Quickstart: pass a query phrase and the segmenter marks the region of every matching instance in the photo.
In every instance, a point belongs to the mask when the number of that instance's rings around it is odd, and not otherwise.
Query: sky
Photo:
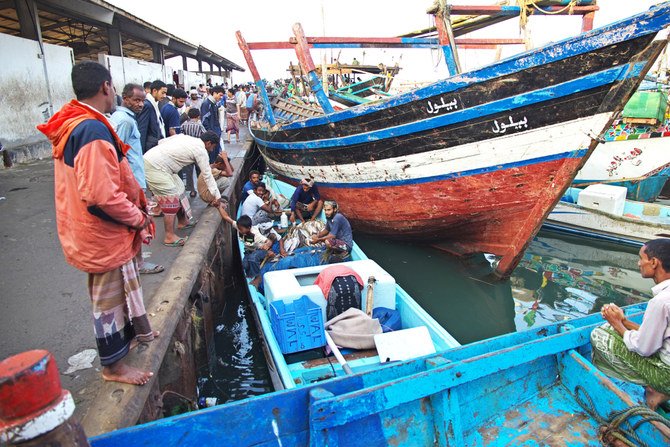
[[[154,25],[193,44],[204,46],[243,67],[247,67],[235,38],[235,31],[240,30],[247,42],[270,41],[287,41],[292,35],[291,26],[300,21],[307,36],[372,37],[390,37],[431,26],[431,17],[424,12],[433,2],[429,0],[247,0],[241,2],[202,0],[106,0],[112,4]],[[394,65],[397,61],[402,69],[395,83],[433,80],[447,76],[447,71],[440,51],[424,49],[348,49],[344,50],[313,50],[312,57],[316,63],[338,57],[341,63],[349,63],[355,56],[361,63]],[[528,24],[533,47],[579,34],[582,16],[532,16]],[[661,0],[597,0],[600,10],[596,13],[594,27],[602,26],[645,10]],[[288,63],[298,64],[294,50],[264,50],[251,52],[262,77],[268,80],[287,77]],[[521,38],[518,19],[511,20],[462,37],[476,38],[480,37]],[[464,71],[493,62],[495,55],[494,50],[458,50]],[[496,0],[449,0],[449,4],[492,5]],[[233,72],[233,83],[253,81],[248,70],[244,72]],[[503,51],[504,58],[522,50],[522,46],[506,46]],[[181,57],[165,63],[181,69]],[[195,70],[197,66],[193,60],[188,69]]]

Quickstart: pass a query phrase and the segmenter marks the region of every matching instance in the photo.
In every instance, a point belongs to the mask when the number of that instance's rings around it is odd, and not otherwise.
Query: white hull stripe
[[[45,412],[21,425],[7,429],[0,434],[0,441],[11,443],[16,443],[30,440],[47,433],[51,431],[62,424],[70,418],[74,412],[75,408],[75,403],[69,391],[64,391],[60,401]]]
[[[565,158],[583,157],[591,141],[590,135],[598,135],[607,123],[610,113],[604,113],[542,128],[488,140],[430,152],[370,162],[332,166],[327,165],[306,167],[282,163],[266,159],[269,166],[276,172],[293,179],[298,179],[310,176],[314,177],[318,183],[333,187],[366,187],[389,186],[422,183],[444,179],[474,175]]]

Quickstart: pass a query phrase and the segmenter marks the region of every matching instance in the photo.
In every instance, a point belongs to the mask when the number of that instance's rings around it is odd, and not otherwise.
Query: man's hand
[[[291,223],[295,223],[296,220],[295,213],[292,212],[289,217],[289,219]]]
[[[271,250],[267,250],[267,258],[272,258],[276,256],[276,254]]]
[[[626,326],[624,324],[625,316],[623,310],[614,304],[610,303],[603,306],[601,313],[603,317],[612,327],[615,331],[616,330],[622,337],[626,330]]]
[[[319,239],[318,235],[312,235],[311,240],[312,243],[316,243],[320,240]]]

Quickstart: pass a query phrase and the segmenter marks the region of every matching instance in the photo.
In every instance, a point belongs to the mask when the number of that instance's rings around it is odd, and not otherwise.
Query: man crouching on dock
[[[115,100],[115,93],[110,73],[103,65],[85,60],[72,68],[72,84],[77,99],[65,104],[47,123],[37,126],[52,142],[54,159],[56,212],[58,233],[66,261],[78,269],[88,273],[88,288],[93,309],[93,324],[104,380],[143,385],[149,381],[153,373],[129,366],[123,359],[135,343],[151,341],[159,333],[152,331],[145,310],[136,257],[144,240],[150,237],[151,219],[146,212],[146,199],[133,174],[125,155],[129,147],[121,141],[104,115],[112,111]]]
[[[640,250],[638,264],[642,277],[653,279],[656,284],[652,289],[653,297],[648,303],[641,325],[632,322],[625,317],[623,310],[614,304],[605,304],[600,312],[608,323],[595,329],[591,335],[593,354],[593,364],[606,374],[626,381],[635,383],[645,387],[645,397],[647,405],[654,411],[662,402],[670,399],[670,239],[658,239],[647,242]]]

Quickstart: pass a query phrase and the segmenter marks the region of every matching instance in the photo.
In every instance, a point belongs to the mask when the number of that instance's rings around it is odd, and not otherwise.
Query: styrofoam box
[[[627,190],[625,187],[601,184],[595,184],[587,187],[579,193],[577,204],[586,208],[593,209],[618,216],[622,216],[625,204]]]
[[[265,295],[268,302],[280,300],[287,304],[305,295],[322,309],[323,318],[325,323],[327,302],[320,288],[313,284],[319,273],[331,265],[322,265],[310,267],[268,272],[263,276]],[[376,280],[373,297],[373,308],[382,307],[395,309],[395,280],[374,261],[369,259],[342,263],[358,273],[364,283],[361,303],[364,310],[368,288],[367,284],[369,276],[374,276]]]

